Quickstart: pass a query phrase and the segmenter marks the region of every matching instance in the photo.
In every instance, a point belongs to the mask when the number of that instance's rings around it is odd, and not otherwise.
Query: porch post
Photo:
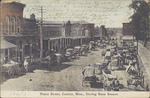
[[[10,50],[8,48],[8,60],[10,60]]]
[[[17,54],[18,50],[17,52],[18,48],[17,50],[18,46],[17,46],[15,54],[16,54],[16,59],[18,63],[18,52]]]
[[[32,42],[30,45],[30,50],[31,62],[33,61],[32,49]]]
[[[50,51],[50,40],[48,38],[48,51]]]
[[[22,42],[22,50],[21,48],[22,56],[22,61],[24,61],[24,46]]]
[[[61,37],[59,41],[60,43],[60,50],[62,48],[61,45],[62,41],[61,43]]]

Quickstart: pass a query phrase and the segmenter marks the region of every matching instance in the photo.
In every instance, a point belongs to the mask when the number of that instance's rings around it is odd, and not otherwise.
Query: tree
[[[138,39],[144,40],[146,39],[148,34],[146,33],[149,32],[149,17],[150,9],[148,3],[147,4],[144,0],[142,1],[133,1],[131,5],[129,6],[134,9],[135,13],[131,16],[133,25],[134,27],[134,35],[138,41]]]
[[[108,37],[107,29],[106,29],[104,25],[101,26],[102,30],[102,36],[104,37]]]

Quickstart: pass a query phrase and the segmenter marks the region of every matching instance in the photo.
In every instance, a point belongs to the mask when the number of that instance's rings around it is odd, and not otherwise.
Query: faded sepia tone
[[[150,12],[150,0],[70,0],[2,0],[0,6],[0,30],[1,36],[0,55],[1,59],[0,63],[1,95],[3,97],[13,96],[14,97],[24,97],[22,96],[30,97],[30,95],[33,97],[67,97],[65,96],[74,97],[111,97],[109,96],[117,97],[130,96],[131,90],[133,93],[131,97],[136,97],[136,93],[141,94],[142,98],[149,96],[150,82],[150,66],[149,62],[150,48],[150,24],[149,20]]]

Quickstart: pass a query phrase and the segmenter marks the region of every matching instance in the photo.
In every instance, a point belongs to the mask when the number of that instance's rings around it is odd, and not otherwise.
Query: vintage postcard
[[[0,60],[0,92],[1,90],[0,97],[40,97],[49,97],[53,98],[66,97],[70,98],[75,97],[89,97],[93,98],[98,97],[103,97],[108,98],[112,97],[119,98],[125,98],[129,97],[136,98],[149,98],[150,96],[150,42],[150,0],[1,0],[0,7]]]

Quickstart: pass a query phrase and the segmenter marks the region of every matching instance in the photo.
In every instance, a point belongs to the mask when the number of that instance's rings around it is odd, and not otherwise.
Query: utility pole
[[[43,8],[41,6],[41,15],[40,28],[40,60],[42,60],[43,54],[43,40],[42,29],[43,17]]]

